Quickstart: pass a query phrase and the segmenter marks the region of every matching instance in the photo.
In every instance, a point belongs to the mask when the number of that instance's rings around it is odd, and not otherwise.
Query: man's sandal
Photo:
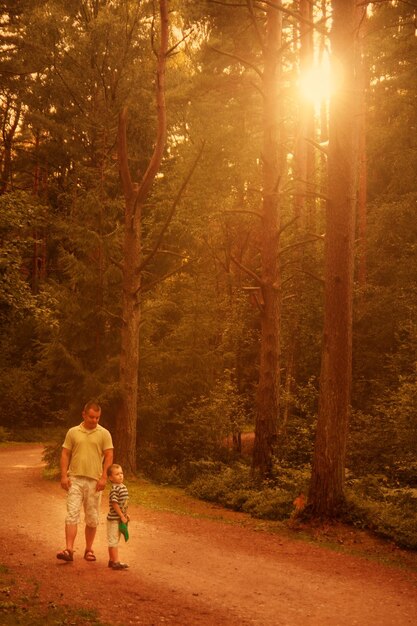
[[[89,562],[93,562],[96,561],[96,557],[93,551],[91,550],[86,550],[84,554],[84,559]]]
[[[72,562],[73,560],[73,552],[67,549],[65,549],[57,553],[56,558],[68,562]]]

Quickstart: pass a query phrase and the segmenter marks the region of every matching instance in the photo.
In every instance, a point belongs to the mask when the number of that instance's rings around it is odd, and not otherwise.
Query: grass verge
[[[28,582],[24,581],[9,568],[0,564],[0,622],[2,626],[84,626],[88,625],[99,626],[111,626],[107,623],[101,622],[94,611],[57,604],[50,602],[46,603],[41,600],[39,593],[39,584],[35,581]]]

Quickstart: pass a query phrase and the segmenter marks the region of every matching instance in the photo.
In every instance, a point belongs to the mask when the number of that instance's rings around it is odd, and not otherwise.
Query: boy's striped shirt
[[[113,502],[117,503],[125,516],[127,511],[128,505],[128,492],[127,487],[123,484],[113,484],[109,496],[109,502],[110,508],[107,517],[108,520],[120,520],[119,516],[114,509],[112,505]]]

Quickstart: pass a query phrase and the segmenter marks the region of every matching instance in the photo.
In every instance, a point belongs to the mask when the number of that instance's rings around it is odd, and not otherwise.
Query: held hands
[[[101,477],[97,482],[96,489],[97,492],[102,491],[105,489],[106,485],[106,478]]]
[[[63,476],[65,477],[61,477],[61,486],[64,490],[68,491],[71,485],[71,482],[68,476]]]

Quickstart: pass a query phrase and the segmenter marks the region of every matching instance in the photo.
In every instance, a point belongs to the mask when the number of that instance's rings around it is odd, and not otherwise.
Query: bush
[[[9,441],[10,439],[11,434],[9,430],[8,430],[4,427],[0,426],[0,443],[3,443]]]
[[[250,490],[253,486],[250,475],[250,469],[243,465],[238,465],[233,468],[229,467],[224,467],[215,473],[206,472],[197,477],[186,489],[187,493],[198,498],[219,503],[230,508],[236,508],[231,504],[237,492],[241,493]],[[239,500],[243,500],[241,494]],[[236,510],[240,510],[239,506]]]
[[[58,474],[59,469],[60,465],[60,461],[62,448],[62,439],[59,443],[55,442],[45,446],[42,458],[46,464],[46,468],[54,474]]]
[[[373,532],[385,538],[393,540],[399,546],[410,549],[417,549],[417,490],[408,488],[394,488],[386,485],[386,478],[368,477],[361,481],[355,481],[355,488],[347,491],[346,521],[363,528],[367,528]]]
[[[295,495],[299,492],[300,480],[300,473],[293,470],[283,470],[283,474],[281,486],[279,486],[273,481],[260,482],[253,479],[249,467],[240,464],[233,467],[226,467],[215,473],[204,473],[197,477],[187,488],[187,492],[194,497],[218,503],[228,508],[249,513],[253,517],[262,519],[281,520],[288,518],[293,508],[293,502]],[[297,479],[291,481],[290,475]]]
[[[290,517],[293,507],[293,494],[278,488],[268,488],[258,492],[253,492],[242,506],[242,510],[249,513],[254,517],[262,519],[279,520],[283,520]]]

